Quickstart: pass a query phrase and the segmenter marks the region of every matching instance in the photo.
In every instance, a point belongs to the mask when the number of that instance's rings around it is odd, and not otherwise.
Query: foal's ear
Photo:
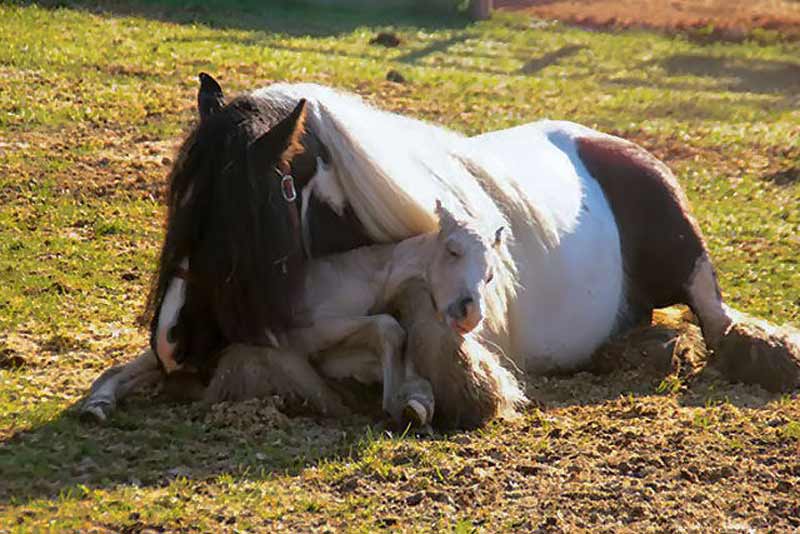
[[[197,97],[198,112],[202,123],[206,119],[211,115],[221,110],[224,106],[224,95],[221,87],[215,79],[205,72],[201,72],[198,77],[200,82],[200,86]]]
[[[446,208],[443,205],[439,199],[437,198],[435,212],[439,220],[439,227],[440,233],[445,234],[449,233],[452,228],[456,225],[456,220],[452,213]]]
[[[253,148],[263,154],[268,154],[272,157],[278,156],[278,163],[289,163],[297,155],[303,152],[303,147],[300,141],[305,132],[306,100],[302,98],[292,112],[255,141]]]

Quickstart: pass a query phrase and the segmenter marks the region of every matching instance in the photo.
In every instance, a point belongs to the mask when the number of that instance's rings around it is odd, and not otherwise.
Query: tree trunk
[[[493,0],[471,0],[470,7],[470,13],[473,19],[478,20],[484,20],[489,18],[492,8]]]

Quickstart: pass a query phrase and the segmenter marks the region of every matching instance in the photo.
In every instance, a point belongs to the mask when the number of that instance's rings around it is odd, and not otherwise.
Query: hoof
[[[408,400],[408,402],[402,413],[402,423],[406,425],[410,424],[412,427],[417,428],[427,425],[432,420],[432,415],[422,403],[415,399]]]
[[[395,413],[394,418],[399,425],[403,427],[410,425],[414,428],[420,428],[431,424],[434,414],[434,399],[432,389],[429,383],[423,379],[415,379],[404,384],[398,392],[394,405],[400,408]]]
[[[751,384],[756,384],[771,392],[787,392],[800,387],[800,333],[776,328],[769,324],[756,321],[740,320],[731,325],[722,337],[716,347],[713,365],[730,380]]]
[[[80,416],[82,420],[97,422],[106,422],[108,418],[115,408],[114,402],[108,399],[95,399],[89,398],[83,405],[80,410]]]

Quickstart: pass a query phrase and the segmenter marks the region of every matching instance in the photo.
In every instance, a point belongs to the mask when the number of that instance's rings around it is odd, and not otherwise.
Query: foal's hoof
[[[422,427],[429,423],[432,419],[432,415],[423,404],[423,403],[416,399],[409,400],[402,413],[402,422],[406,425],[410,424],[413,427]]]
[[[396,405],[400,408],[399,413],[396,417],[401,426],[406,427],[410,425],[414,428],[421,428],[431,424],[433,419],[435,404],[432,389],[429,382],[423,379],[415,379],[404,384],[398,392],[396,401]]]
[[[115,407],[115,403],[109,399],[96,399],[88,398],[80,408],[80,417],[84,420],[96,422],[105,422],[113,411]]]

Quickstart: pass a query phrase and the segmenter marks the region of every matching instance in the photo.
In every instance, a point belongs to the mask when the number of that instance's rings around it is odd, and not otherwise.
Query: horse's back
[[[518,267],[520,287],[509,314],[511,338],[510,349],[530,371],[540,372],[574,368],[586,362],[591,354],[614,330],[623,301],[623,274],[619,235],[614,216],[601,188],[584,167],[577,153],[575,139],[589,135],[600,135],[590,129],[573,123],[550,121],[542,121],[472,138],[476,151],[500,165],[497,171],[508,173],[527,202],[534,203],[555,228],[558,240],[550,249],[543,246],[530,229],[531,222],[522,218],[513,222],[515,234],[514,256]]]

